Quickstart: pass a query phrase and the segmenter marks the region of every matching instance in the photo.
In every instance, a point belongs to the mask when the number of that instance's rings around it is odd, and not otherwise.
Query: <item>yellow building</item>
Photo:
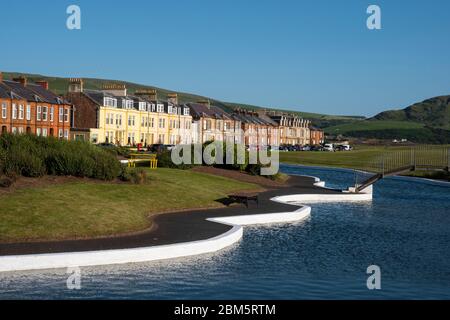
[[[189,143],[190,129],[192,118],[189,114],[189,108],[179,106],[175,103],[158,101],[154,90],[136,92],[135,96],[127,95],[126,87],[121,84],[109,84],[104,86],[103,90],[84,90],[82,80],[78,79],[72,79],[69,88],[68,98],[75,106],[76,119],[74,121],[74,130],[89,129],[90,141],[94,143],[111,143],[119,145],[135,145],[139,143],[146,145],[157,143],[170,144]]]

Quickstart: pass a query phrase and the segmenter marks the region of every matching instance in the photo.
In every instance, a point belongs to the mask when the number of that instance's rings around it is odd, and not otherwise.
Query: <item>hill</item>
[[[253,110],[258,110],[279,111],[287,113],[296,114],[312,121],[314,125],[323,128],[332,125],[337,125],[359,120],[364,119],[364,117],[350,116],[339,116],[311,113],[281,109],[244,104],[225,102],[209,97],[156,87],[155,86],[139,84],[131,82],[107,79],[87,78],[83,78],[85,88],[90,89],[101,89],[105,83],[118,82],[126,84],[128,90],[131,94],[140,89],[156,89],[159,98],[166,101],[168,93],[176,92],[180,103],[192,102],[204,99],[209,99],[215,105],[229,112],[238,107]],[[4,72],[3,74],[5,79],[11,79],[20,76],[26,76],[30,81],[44,80],[49,82],[49,88],[57,94],[62,94],[66,93],[68,86],[69,78],[56,77],[34,74],[11,72]]]
[[[450,143],[450,96],[438,96],[412,105],[402,110],[393,110],[382,112],[371,118],[366,120],[346,124],[342,124],[325,128],[325,133],[333,135],[342,135],[347,137],[389,139],[407,139],[410,141],[418,143]]]
[[[417,123],[421,123],[429,127],[450,130],[450,95],[436,97],[411,105],[404,109],[387,111],[380,113],[373,117],[374,120],[391,121],[397,121]]]

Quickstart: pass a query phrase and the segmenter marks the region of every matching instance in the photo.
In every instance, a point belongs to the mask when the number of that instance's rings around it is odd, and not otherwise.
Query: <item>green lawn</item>
[[[380,130],[393,129],[399,130],[400,129],[415,129],[424,128],[424,124],[406,121],[398,121],[376,120],[365,120],[363,121],[358,121],[351,123],[334,126],[332,126],[325,128],[325,132],[331,134],[346,134],[347,132],[362,131]]]
[[[387,147],[381,146],[356,146],[354,150],[350,151],[330,152],[280,152],[280,162],[313,166],[337,167],[342,168],[357,169],[375,172],[379,172],[381,164],[381,156],[384,155],[388,159],[388,154],[403,150],[405,155],[409,154],[411,147],[399,146],[391,146]],[[442,179],[446,177],[445,173],[438,171],[415,171],[406,174],[412,176]],[[431,162],[440,158],[440,153],[435,153],[430,151],[428,154]]]
[[[118,184],[102,182],[77,182],[38,188],[22,189],[10,194],[0,196],[1,205],[0,210],[0,242],[39,240],[51,240],[102,236],[142,230],[148,228],[151,223],[148,218],[153,213],[190,208],[211,207],[217,207],[221,205],[215,200],[226,196],[228,192],[247,189],[259,189],[258,186],[221,177],[188,171],[160,168],[149,172],[150,181],[144,185]]]
[[[405,147],[387,147],[357,146],[354,150],[350,151],[330,152],[310,151],[312,152],[280,152],[280,162],[316,166],[340,167],[345,168],[363,169],[373,165],[375,160],[379,158],[379,156],[386,152],[392,152],[392,151],[405,149]]]

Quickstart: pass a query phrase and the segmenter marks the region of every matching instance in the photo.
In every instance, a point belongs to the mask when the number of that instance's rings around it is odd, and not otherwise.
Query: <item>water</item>
[[[123,265],[82,268],[81,290],[67,290],[66,285],[67,276],[64,270],[36,271],[0,274],[0,299],[41,299],[92,298],[113,299],[294,299],[450,299],[450,188],[409,180],[385,179],[376,184],[373,202],[328,204],[312,204],[312,215],[308,220],[295,224],[245,228],[244,237],[239,243],[218,253],[168,261]],[[330,187],[347,187],[355,181],[353,172],[290,166],[283,166],[282,170],[287,173],[319,176]],[[366,286],[366,268],[373,263],[381,267],[381,290],[368,290]]]

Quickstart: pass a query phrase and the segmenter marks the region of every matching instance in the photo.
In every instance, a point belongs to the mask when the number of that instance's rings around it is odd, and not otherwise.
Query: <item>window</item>
[[[12,106],[12,117],[13,119],[17,119],[17,106],[18,105],[14,104]]]
[[[49,117],[51,122],[53,122],[54,116],[54,107],[52,107],[54,106],[50,107],[50,117]]]
[[[28,105],[26,107],[26,120],[30,121],[31,119],[31,107],[32,106]]]
[[[5,119],[7,118],[7,103],[3,102],[2,105],[1,111],[2,115],[2,118]]]
[[[41,128],[36,128],[36,134],[37,136],[41,136]]]
[[[142,111],[146,111],[146,102],[139,102],[139,110]]]
[[[69,109],[65,108],[67,109],[64,109],[64,122],[69,122]]]
[[[164,111],[164,105],[160,104],[158,104],[157,107],[157,112],[159,113],[163,113]]]
[[[63,122],[64,113],[64,109],[65,108],[61,107],[59,109],[59,122]]]
[[[106,124],[108,125],[110,122],[110,117],[109,119],[110,114],[108,113],[106,113]]]
[[[171,114],[173,113],[173,107],[170,105],[168,105],[168,113]]]
[[[42,111],[42,106],[37,106],[37,120],[40,121],[41,121]]]
[[[117,107],[117,99],[116,99],[109,97],[105,97],[104,100],[104,105],[106,106],[113,107]]]
[[[47,121],[48,109],[48,107],[47,106],[43,106],[42,109],[42,119],[43,121]]]
[[[159,134],[158,143],[164,143],[165,135],[163,134]]]
[[[23,127],[19,127],[18,129],[18,133],[21,134],[25,133],[24,132],[24,128]]]
[[[132,118],[130,114],[128,117],[128,125],[131,126],[132,120]]]
[[[204,120],[204,130],[210,130],[211,128],[211,120]]]
[[[24,119],[24,107],[23,105],[19,105],[19,109],[18,118],[20,119]]]
[[[189,116],[190,112],[189,114],[189,108],[184,108],[184,114],[185,116]]]
[[[59,129],[58,132],[58,136],[59,138],[63,138],[63,129]]]
[[[160,118],[159,121],[159,128],[165,128],[165,119]]]
[[[69,138],[69,130],[65,129],[67,130],[64,130],[64,139],[68,140]]]
[[[43,137],[47,137],[47,128],[43,128],[42,131],[42,135]]]
[[[150,127],[153,128],[154,126],[154,118],[150,118]]]

